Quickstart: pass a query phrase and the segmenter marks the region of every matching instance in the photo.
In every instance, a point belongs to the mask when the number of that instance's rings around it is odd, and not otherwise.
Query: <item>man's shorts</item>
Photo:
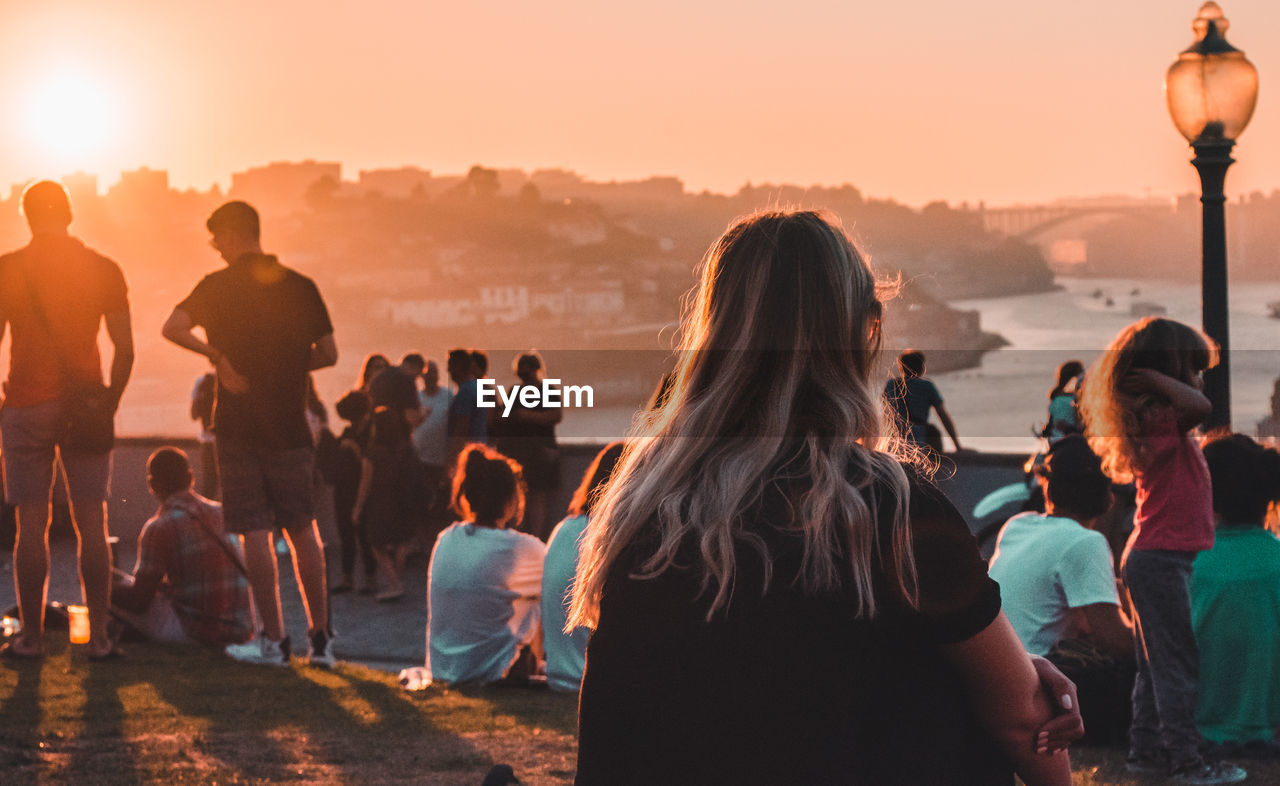
[[[215,439],[221,485],[224,522],[228,532],[242,534],[275,528],[289,529],[311,524],[314,514],[312,494],[314,450],[311,446],[285,449],[268,449],[220,439]]]
[[[4,487],[7,502],[11,504],[48,504],[53,486],[55,460],[60,460],[66,478],[68,497],[75,504],[101,503],[107,498],[111,469],[111,453],[93,454],[55,446],[67,427],[60,401],[53,401],[36,405],[21,407],[4,406],[0,413],[0,449],[3,453]]]

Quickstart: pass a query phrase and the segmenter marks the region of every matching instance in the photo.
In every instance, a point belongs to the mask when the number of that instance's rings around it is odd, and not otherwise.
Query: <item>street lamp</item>
[[[1258,74],[1242,52],[1227,42],[1224,36],[1229,24],[1216,2],[1205,2],[1192,24],[1197,39],[1166,72],[1165,87],[1169,110],[1176,128],[1191,144],[1195,154],[1192,162],[1200,176],[1202,192],[1202,310],[1204,331],[1221,346],[1220,364],[1205,375],[1205,393],[1213,404],[1213,412],[1205,427],[1230,427],[1230,380],[1226,250],[1223,183],[1232,159],[1230,154],[1236,138],[1244,130],[1254,111],[1258,89]]]

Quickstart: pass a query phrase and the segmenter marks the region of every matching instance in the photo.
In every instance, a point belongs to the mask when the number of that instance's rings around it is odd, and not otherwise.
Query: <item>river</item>
[[[1200,325],[1200,292],[1198,284],[1170,281],[1097,278],[1061,278],[1061,289],[1042,293],[951,302],[952,307],[979,310],[984,330],[1001,334],[1011,345],[986,354],[980,367],[933,376],[957,425],[963,446],[985,451],[1030,452],[1038,446],[1032,430],[1044,424],[1048,391],[1052,386],[1058,364],[1076,358],[1089,365],[1122,328],[1136,320],[1129,309],[1136,302],[1153,302],[1167,309],[1166,317],[1195,325]],[[1234,428],[1253,435],[1255,423],[1266,414],[1274,381],[1280,374],[1280,321],[1268,318],[1266,304],[1280,299],[1280,283],[1238,283],[1231,290],[1232,392]],[[631,412],[608,408],[591,411],[567,411],[559,432],[565,438],[592,440],[616,439],[625,431]]]
[[[954,307],[981,311],[983,329],[1002,334],[1011,345],[987,354],[979,368],[938,375],[935,380],[956,423],[963,444],[980,450],[1029,451],[1037,445],[1030,428],[1044,423],[1048,390],[1053,386],[1057,365],[1074,357],[1089,365],[1122,328],[1136,320],[1129,310],[1134,302],[1152,302],[1167,308],[1166,317],[1199,326],[1201,319],[1199,284],[1169,281],[1089,278],[1059,279],[1063,289],[1046,293],[953,302]],[[1274,381],[1280,374],[1280,321],[1268,318],[1266,304],[1280,299],[1280,283],[1235,282],[1230,293],[1231,369],[1233,427],[1253,435],[1255,423],[1266,414]],[[1106,305],[1107,294],[1115,303]],[[1100,289],[1104,297],[1092,297]]]
[[[980,311],[983,330],[1001,333],[1011,345],[986,354],[979,368],[934,375],[965,446],[981,450],[1025,452],[1037,446],[1031,430],[1043,422],[1056,367],[1072,357],[1090,364],[1121,328],[1134,320],[1129,308],[1135,300],[1162,304],[1170,318],[1200,324],[1199,286],[1192,283],[1095,278],[1066,280],[1055,291],[1017,296],[956,301],[951,306]],[[1280,373],[1280,321],[1267,318],[1266,303],[1280,300],[1280,283],[1234,282],[1231,297],[1233,415],[1236,428],[1251,434],[1268,407],[1273,382]],[[163,373],[140,373],[124,399],[118,423],[121,434],[195,435],[195,426],[187,415],[189,391],[196,376],[207,367],[201,359],[157,340],[150,350],[163,358]],[[623,437],[634,412],[617,406],[592,409],[566,409],[558,433],[564,439],[606,441]],[[344,345],[345,367],[316,374],[322,399],[331,404],[353,383],[362,353]],[[1113,297],[1113,306],[1091,295],[1098,290]],[[494,361],[500,373],[506,361],[505,356]]]

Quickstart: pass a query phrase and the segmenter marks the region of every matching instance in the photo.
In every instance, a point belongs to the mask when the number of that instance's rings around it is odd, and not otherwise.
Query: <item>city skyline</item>
[[[418,182],[428,184],[427,195],[438,194],[466,179],[470,168],[492,169],[479,162],[459,172],[439,172],[413,162],[351,172],[342,162],[304,159],[262,162],[228,174],[204,187],[174,183],[169,169],[144,164],[110,174],[79,170],[0,184],[0,202],[17,200],[25,188],[40,179],[60,182],[72,196],[107,198],[119,189],[191,193],[206,196],[214,193],[233,198],[247,190],[286,193],[296,187],[301,198],[302,186],[339,173],[335,180],[340,192],[353,197],[375,192],[394,198],[407,197]],[[525,169],[512,167],[498,170],[503,194],[514,195],[522,183],[538,183],[540,178],[551,178],[557,181],[576,180],[587,186],[647,186],[660,183],[666,191],[679,186],[685,195],[709,194],[732,197],[743,188],[818,189],[859,188],[857,183],[748,182],[728,191],[696,190],[677,174],[653,174],[632,179],[594,179],[572,168]],[[945,202],[955,210],[995,209],[1000,210],[1062,206],[1116,207],[1150,205],[1168,206],[1195,194],[1191,190],[1177,194],[1078,194],[1053,196],[1042,201],[987,205],[986,200]],[[916,210],[924,206],[896,200],[893,195],[863,194],[866,198],[898,203]],[[302,173],[317,173],[315,180],[309,182]],[[1280,185],[1265,192],[1268,196],[1280,190]]]
[[[0,183],[91,170],[105,179],[140,166],[168,170],[175,188],[229,187],[229,173],[270,161],[339,160],[348,172],[412,164],[443,173],[464,173],[469,166],[570,169],[595,182],[677,176],[693,191],[732,193],[746,183],[853,184],[869,196],[920,205],[940,198],[950,203],[1035,204],[1061,197],[1189,193],[1198,189],[1188,147],[1169,121],[1161,89],[1164,70],[1192,40],[1191,23],[1199,4],[1085,2],[1055,9],[997,0],[961,6],[936,2],[854,8],[804,0],[781,15],[769,4],[707,0],[691,8],[663,1],[631,14],[568,0],[534,8],[415,7],[389,2],[316,6],[286,1],[263,8],[232,0],[213,8],[166,7],[128,0],[108,8],[84,2],[13,9],[0,36]],[[1280,126],[1266,89],[1277,60],[1266,44],[1280,36],[1280,8],[1260,0],[1224,2],[1230,38],[1257,65],[1263,86],[1257,113],[1241,139],[1227,187],[1230,196],[1280,188],[1280,151],[1265,143]]]

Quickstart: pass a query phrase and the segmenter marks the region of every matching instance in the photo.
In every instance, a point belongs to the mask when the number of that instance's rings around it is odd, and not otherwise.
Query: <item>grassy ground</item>
[[[1121,750],[1096,748],[1075,748],[1072,753],[1072,760],[1075,776],[1074,781],[1077,786],[1163,786],[1171,782],[1163,776],[1136,776],[1125,771],[1125,752]],[[1251,760],[1237,759],[1233,761],[1249,772],[1248,784],[1280,784],[1280,760]]]
[[[240,665],[200,649],[183,649],[180,656],[156,646],[132,645],[127,660],[90,664],[81,652],[69,652],[65,643],[42,662],[7,662],[0,669],[0,781],[7,783],[253,783],[260,782],[477,784],[493,762],[509,762],[526,783],[562,783],[571,779],[574,767],[575,697],[528,689],[501,688],[405,693],[392,675],[346,664],[331,672],[304,667],[297,659],[292,669]]]
[[[393,675],[345,664],[331,672],[307,668],[296,660],[293,669],[245,666],[199,649],[168,650],[154,645],[133,645],[126,660],[92,664],[53,636],[50,654],[43,662],[6,661],[0,669],[0,780],[6,784],[51,783],[100,784],[151,782],[200,784],[282,782],[331,783],[428,783],[476,785],[494,762],[509,762],[526,784],[571,782],[575,759],[575,698],[542,690],[510,688],[436,689],[410,694],[401,690]],[[1144,786],[1164,781],[1136,779],[1124,772],[1122,752],[1082,748],[1074,753],[1078,784],[1120,784]],[[1280,783],[1280,763],[1249,764],[1253,783]]]

